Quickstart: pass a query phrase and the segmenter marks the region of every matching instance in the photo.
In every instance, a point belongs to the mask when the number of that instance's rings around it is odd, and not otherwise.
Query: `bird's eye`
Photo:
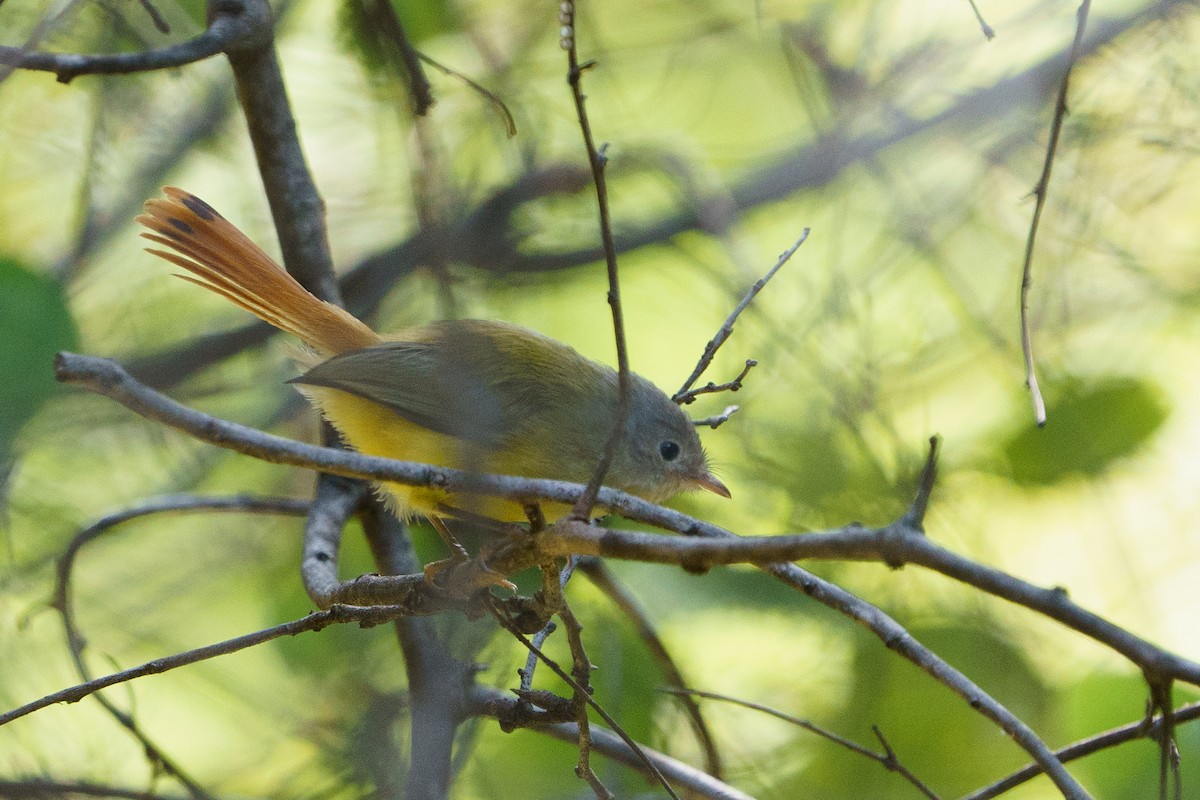
[[[666,461],[672,461],[677,458],[680,452],[680,446],[674,441],[667,440],[660,443],[659,448],[659,452],[662,458]]]

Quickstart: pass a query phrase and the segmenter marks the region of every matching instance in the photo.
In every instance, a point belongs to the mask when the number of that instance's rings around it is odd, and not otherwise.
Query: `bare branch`
[[[693,424],[698,427],[709,427],[715,429],[722,425],[730,419],[734,413],[740,410],[739,405],[731,405],[726,407],[720,414],[712,416],[699,420],[692,420]]]
[[[996,34],[993,28],[985,20],[975,0],[969,0],[970,6],[975,16],[983,34],[989,41],[995,38]]]
[[[267,0],[238,0],[244,3],[244,13],[239,17],[250,33],[227,52],[278,237],[285,267],[307,289],[321,299],[341,305],[340,293],[334,274],[325,224],[324,204],[314,184],[296,132],[296,127],[274,46],[273,13]],[[221,6],[217,0],[210,0],[211,5]]]
[[[610,758],[652,778],[640,756],[645,756],[661,774],[693,796],[707,800],[753,800],[748,795],[691,766],[644,746],[640,747],[640,752],[632,750],[626,742],[609,730],[596,726],[592,726],[593,748]],[[518,711],[518,701],[495,689],[476,686],[472,691],[467,710],[469,714],[496,718],[502,725]],[[533,729],[567,742],[576,743],[578,734],[577,726],[572,722],[534,725]]]
[[[94,679],[53,693],[0,715],[0,726],[56,703],[74,703],[105,688],[148,675],[159,674],[184,666],[246,649],[280,637],[320,630],[332,624],[353,623],[368,627],[386,622],[410,611],[397,606],[358,607],[353,606],[334,606],[324,611],[316,612],[300,619],[151,661],[138,666]]]
[[[79,54],[32,52],[20,47],[0,47],[0,64],[17,69],[53,72],[61,83],[68,83],[79,75],[94,74],[129,74],[177,67],[203,60],[226,51],[255,33],[242,22],[242,4],[236,0],[228,2],[219,3],[207,29],[195,38],[179,44],[147,51],[111,54]]]
[[[1066,763],[1127,742],[1145,738],[1156,740],[1161,736],[1163,721],[1161,716],[1156,719],[1144,719],[1097,734],[1060,749],[1055,753],[1061,762]],[[1034,763],[998,781],[967,796],[962,800],[991,800],[1042,774],[1041,768]],[[1200,702],[1184,705],[1171,712],[1176,723],[1189,722],[1200,719]]]
[[[347,520],[356,513],[368,490],[365,483],[322,473],[319,478],[312,508],[306,523],[301,568],[301,575],[305,590],[318,608],[327,608],[337,602],[334,598],[343,587],[338,576],[338,559],[343,528]]]
[[[1040,427],[1046,423],[1046,410],[1035,372],[1028,308],[1029,293],[1032,283],[1032,266],[1034,247],[1040,220],[1045,205],[1052,168],[1064,119],[1067,112],[1067,96],[1070,75],[1081,52],[1085,27],[1091,0],[1082,0],[1077,13],[1078,17],[1076,29],[1059,89],[1042,172],[1034,189],[1035,205],[1025,250],[1020,295],[1020,321],[1022,348],[1026,372],[1026,381],[1034,407],[1036,424]]]
[[[759,364],[755,359],[747,359],[741,372],[731,381],[721,384],[716,384],[711,381],[701,387],[684,392],[677,393],[673,398],[676,402],[683,404],[689,404],[694,401],[696,397],[706,394],[712,394],[724,392],[737,392],[742,388],[743,382],[752,369]]]
[[[662,671],[669,688],[675,689],[698,741],[704,751],[706,772],[718,778],[722,777],[723,768],[719,750],[698,705],[694,700],[680,669],[643,608],[611,571],[600,559],[593,557],[579,558],[579,567],[593,584],[610,599],[633,624],[638,635]]]
[[[308,503],[291,499],[242,496],[230,497],[199,497],[188,495],[170,495],[155,499],[104,517],[76,534],[58,560],[54,593],[51,604],[60,614],[64,627],[68,649],[81,680],[86,681],[93,679],[84,659],[87,638],[78,627],[71,594],[72,575],[77,556],[84,546],[128,522],[150,516],[205,512],[306,514]],[[210,798],[210,794],[149,738],[131,714],[117,707],[102,694],[96,694],[95,698],[109,714],[136,739],[155,768],[175,777],[194,798]]]
[[[538,546],[548,554],[572,553],[680,565],[697,572],[722,564],[751,563],[785,562],[800,559],[871,561],[895,566],[907,564],[922,566],[1042,614],[1113,649],[1153,677],[1178,679],[1200,687],[1200,664],[1168,652],[1073,603],[1061,588],[1044,589],[946,550],[901,521],[882,528],[870,529],[855,525],[823,532],[761,537],[719,537],[710,526],[697,527],[694,534],[705,538],[672,539],[656,534],[602,528],[563,519],[539,535]]]
[[[604,149],[596,146],[587,114],[582,82],[583,72],[595,66],[595,62],[579,63],[576,44],[574,0],[565,0],[560,4],[561,44],[568,54],[568,79],[595,187],[600,232],[609,286],[607,300],[611,310],[616,351],[618,378],[617,402],[613,412],[613,424],[600,459],[584,493],[573,507],[572,516],[586,520],[590,515],[604,478],[614,458],[619,440],[623,434],[630,405],[631,377],[620,292],[617,251],[612,231],[605,173],[607,161]]]
[[[728,703],[764,713],[787,722],[810,732],[857,754],[878,762],[890,771],[894,771],[912,784],[928,798],[937,800],[938,796],[905,767],[900,762],[877,728],[872,727],[885,749],[885,753],[877,753],[862,745],[825,729],[809,721],[765,705],[718,693],[692,689],[678,689],[670,688],[665,690],[673,694],[711,699]]]
[[[697,395],[705,392],[718,391],[716,387],[692,391],[691,388],[711,363],[716,353],[732,333],[734,324],[740,315],[767,283],[791,257],[807,239],[810,229],[805,228],[797,241],[780,255],[775,264],[764,276],[755,282],[742,300],[725,321],[714,337],[706,345],[703,353],[692,373],[672,398],[677,403],[686,404],[692,402]],[[740,387],[740,382],[756,363],[748,359],[745,370],[733,383]]]
[[[548,657],[515,627],[495,602],[489,599],[489,607],[498,622],[519,642],[535,655],[576,693],[576,697],[580,698],[600,716],[631,750],[638,754],[640,760],[654,778],[674,800],[679,800],[678,796],[652,760],[643,752],[643,748],[628,735],[593,697],[589,691],[552,659]],[[576,736],[581,739],[584,735],[576,726]]]

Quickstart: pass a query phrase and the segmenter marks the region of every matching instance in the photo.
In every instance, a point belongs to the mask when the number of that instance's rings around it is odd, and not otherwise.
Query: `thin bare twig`
[[[543,568],[543,590],[541,594],[541,603],[546,606],[547,613],[552,615],[558,609],[558,599],[562,597],[562,593],[579,564],[579,558],[570,556],[557,576],[557,588],[549,586],[549,577]],[[536,653],[530,651],[524,668],[517,671],[521,678],[520,688],[524,691],[531,690],[538,660]],[[548,619],[543,627],[531,639],[538,649],[542,648],[547,638],[555,631],[557,626],[552,619]],[[541,526],[535,526],[536,530],[542,530]]]
[[[722,777],[723,767],[719,750],[699,707],[687,689],[687,684],[675,660],[665,645],[645,611],[602,560],[594,557],[578,558],[579,567],[592,583],[621,610],[633,624],[637,633],[662,671],[668,686],[682,691],[676,693],[680,700],[693,730],[705,756],[705,767],[707,772],[718,778]]]
[[[742,388],[743,382],[752,369],[759,364],[755,359],[747,359],[741,372],[732,380],[722,384],[717,384],[711,381],[700,387],[676,394],[673,398],[676,402],[683,404],[690,404],[699,396],[706,394],[712,394],[724,392],[737,392]]]
[[[614,796],[591,767],[592,737],[587,713],[588,703],[592,696],[591,675],[592,665],[587,655],[582,636],[582,626],[563,596],[560,601],[558,613],[563,622],[572,658],[572,672],[576,685],[573,689],[572,704],[575,708],[575,717],[579,732],[576,774],[590,785],[597,800],[614,800]]]
[[[1061,131],[1067,110],[1067,98],[1070,75],[1080,54],[1091,0],[1082,0],[1077,13],[1077,26],[1059,89],[1042,172],[1034,189],[1035,204],[1024,256],[1020,294],[1020,321],[1022,348],[1025,365],[1027,386],[1033,403],[1036,423],[1040,427],[1046,423],[1045,403],[1038,384],[1034,366],[1034,358],[1028,310],[1029,304],[1029,293],[1032,283],[1032,267],[1034,247],[1041,216],[1045,206],[1051,174]]]
[[[717,428],[729,420],[740,408],[738,405],[731,405],[725,407],[720,414],[712,416],[699,420],[693,420],[692,424],[698,427],[709,427],[713,429]]]
[[[52,72],[60,83],[68,83],[80,75],[97,74],[127,74],[173,68],[203,60],[224,52],[246,35],[246,29],[240,24],[237,3],[217,4],[220,8],[204,32],[192,39],[175,45],[139,52],[108,54],[84,54],[33,52],[21,47],[0,47],[0,64],[15,69]]]
[[[673,694],[711,699],[739,706],[764,713],[803,729],[853,752],[875,761],[889,770],[895,772],[911,783],[928,798],[938,800],[938,796],[910,771],[902,765],[877,728],[872,727],[885,749],[885,753],[877,753],[866,747],[840,735],[827,730],[807,720],[791,715],[769,706],[719,693],[685,688],[681,689],[669,688],[664,690]]]
[[[367,627],[385,623],[408,611],[398,606],[334,606],[326,610],[311,614],[303,618],[219,642],[150,661],[138,666],[100,677],[50,694],[0,715],[1,726],[41,709],[59,703],[74,703],[105,688],[148,675],[160,674],[180,667],[250,648],[274,639],[322,629],[332,624],[355,623]]]
[[[929,438],[929,450],[926,462],[920,478],[913,502],[902,519],[903,523],[918,531],[923,531],[923,525],[930,498],[936,481],[938,458],[940,448],[941,438],[936,435]]]
[[[656,765],[644,752],[642,747],[625,732],[608,713],[568,672],[538,649],[527,637],[514,627],[503,611],[489,595],[486,599],[489,608],[496,619],[507,631],[561,679],[576,692],[579,692],[586,702],[633,751],[639,754],[639,759],[658,782],[674,800],[680,799]]]
[[[1118,745],[1144,738],[1156,739],[1161,736],[1163,723],[1161,715],[1158,719],[1143,719],[1095,735],[1055,751],[1060,762],[1067,763]],[[1042,768],[1036,764],[1031,764],[1005,778],[966,796],[962,800],[991,800],[1042,774]],[[1185,705],[1173,710],[1172,715],[1176,723],[1190,722],[1200,719],[1200,702]]]
[[[150,18],[156,29],[161,33],[166,34],[170,34],[170,27],[166,20],[151,0],[139,0],[140,5]]]
[[[170,495],[151,500],[102,518],[75,535],[58,560],[54,593],[51,604],[59,613],[63,623],[68,649],[81,680],[86,681],[94,679],[84,660],[87,638],[78,627],[71,595],[71,581],[77,557],[84,546],[128,522],[152,516],[194,513],[201,511],[235,513],[278,513],[302,515],[308,511],[308,503],[293,499],[242,496],[230,497],[199,497],[188,495]],[[98,692],[94,697],[108,713],[138,741],[147,757],[159,769],[175,777],[194,798],[210,798],[210,794],[149,738],[131,714],[118,707]]]
[[[563,34],[561,43],[568,57],[568,80],[592,174],[597,202],[598,218],[609,286],[607,300],[611,310],[618,368],[618,397],[613,413],[613,424],[606,441],[603,453],[586,490],[572,509],[572,516],[586,520],[591,514],[604,478],[615,456],[617,445],[623,434],[630,405],[631,377],[620,292],[617,252],[612,232],[605,171],[607,158],[602,148],[596,146],[587,113],[581,78],[585,71],[595,66],[595,62],[580,63],[577,54],[574,4],[573,0],[566,0],[559,6]]]
[[[706,345],[703,353],[692,373],[672,398],[675,402],[684,404],[692,402],[697,394],[714,390],[708,389],[697,390],[693,393],[691,388],[711,363],[716,353],[732,333],[734,324],[740,315],[767,283],[791,257],[807,239],[810,229],[805,228],[797,241],[780,255],[775,264],[762,278],[755,282],[742,300],[725,321],[714,337]],[[738,384],[754,364],[747,360],[746,370],[737,379]]]
[[[415,51],[420,60],[448,76],[456,79],[464,83],[487,101],[501,118],[504,123],[507,137],[512,138],[518,133],[514,117],[506,104],[500,97],[466,75],[448,66],[444,65],[425,54],[419,51]]]
[[[699,800],[752,800],[750,796],[698,769],[647,747],[641,747],[639,751],[632,750],[622,738],[605,728],[592,725],[593,746],[596,750],[614,761],[625,765],[652,779],[641,756],[648,758],[671,782]],[[522,719],[518,700],[494,688],[474,686],[465,712],[472,715],[494,717],[506,730],[514,727],[509,721]],[[577,726],[572,722],[538,723],[533,726],[534,730],[572,744],[577,741]]]
[[[995,38],[996,34],[993,28],[985,20],[975,0],[969,0],[969,3],[983,34],[989,41]]]

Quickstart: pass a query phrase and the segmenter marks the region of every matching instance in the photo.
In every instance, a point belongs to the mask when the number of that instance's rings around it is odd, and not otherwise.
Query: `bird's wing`
[[[389,409],[408,421],[433,431],[490,447],[498,446],[511,432],[514,421],[474,359],[448,358],[444,348],[435,343],[390,341],[362,349],[337,355],[290,382],[298,384],[333,388],[371,401]]]

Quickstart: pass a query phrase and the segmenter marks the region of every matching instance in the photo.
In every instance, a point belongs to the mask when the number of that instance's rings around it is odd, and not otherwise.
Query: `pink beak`
[[[706,470],[703,474],[697,477],[693,478],[693,483],[698,487],[727,499],[731,498],[730,490],[717,478],[710,472]]]

